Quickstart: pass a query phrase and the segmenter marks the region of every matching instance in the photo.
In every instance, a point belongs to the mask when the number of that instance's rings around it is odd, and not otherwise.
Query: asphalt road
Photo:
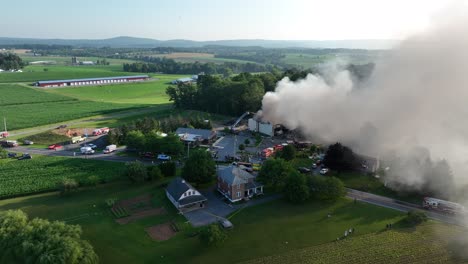
[[[364,192],[352,189],[347,189],[347,197],[360,201],[372,204],[379,206],[388,208],[404,212],[407,212],[413,210],[418,209],[422,210],[422,206],[401,201],[386,197]],[[457,225],[462,226],[468,226],[462,220],[463,217],[458,217],[451,215],[444,214],[433,211],[424,210],[427,215],[430,219],[437,220],[445,223]]]

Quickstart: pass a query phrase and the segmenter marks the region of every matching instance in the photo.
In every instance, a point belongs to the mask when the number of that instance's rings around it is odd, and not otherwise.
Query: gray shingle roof
[[[189,183],[185,182],[185,180],[180,177],[176,177],[170,182],[166,189],[167,192],[176,200],[178,200],[181,196],[184,193],[191,188],[195,190]]]
[[[205,129],[201,129],[183,128],[179,128],[176,130],[176,134],[188,134],[199,135],[201,136],[203,140],[207,140],[211,139],[214,134],[214,132],[210,130]]]
[[[182,206],[183,206],[199,202],[202,202],[208,200],[202,195],[192,195],[180,200],[179,201],[179,205]]]
[[[254,179],[255,177],[246,171],[236,166],[229,166],[219,172],[219,177],[221,177],[222,178],[224,182],[228,183],[228,185],[232,185],[243,184],[248,183],[249,179]]]

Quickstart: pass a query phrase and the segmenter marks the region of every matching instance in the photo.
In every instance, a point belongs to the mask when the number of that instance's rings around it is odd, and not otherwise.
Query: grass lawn
[[[25,67],[21,73],[14,72],[16,73],[5,72],[0,74],[0,83],[14,83],[23,82],[32,83],[41,80],[58,80],[80,78],[90,78],[114,76],[137,75],[138,73],[123,72],[122,65],[94,66],[76,66],[54,65],[30,65]]]
[[[442,263],[467,263],[457,258],[448,248],[451,239],[460,231],[466,233],[466,230],[457,227],[440,224],[431,223],[420,226],[415,229],[400,229],[382,232],[373,233],[360,236],[356,236],[340,241],[290,251],[286,253],[244,262],[244,264],[260,264],[267,263],[271,264],[288,263],[371,263]]]
[[[72,178],[82,184],[86,184],[90,176],[95,176],[102,182],[107,182],[121,178],[124,165],[123,163],[108,162],[95,160],[75,159],[68,158],[34,155],[32,160],[0,159],[0,197],[14,196],[53,190],[56,190],[57,186],[61,179],[66,178]]]
[[[381,180],[376,178],[375,177],[360,173],[342,173],[340,174],[332,173],[332,175],[340,179],[344,182],[345,186],[349,188],[371,193],[396,199],[408,202],[417,204],[421,204],[423,196],[414,194],[399,193],[388,188],[384,186]]]
[[[81,225],[83,229],[83,237],[91,242],[100,258],[102,263],[154,263],[156,259],[158,263],[231,263],[260,257],[289,252],[291,250],[327,243],[339,236],[348,228],[354,227],[359,235],[382,230],[386,223],[398,221],[403,216],[399,212],[366,204],[356,203],[343,199],[334,204],[327,204],[313,202],[302,205],[291,205],[279,200],[242,210],[231,219],[235,226],[229,233],[229,238],[220,248],[207,248],[201,245],[196,237],[190,236],[194,231],[174,209],[165,197],[163,188],[154,184],[134,185],[123,181],[81,191],[68,197],[61,197],[54,193],[24,197],[0,201],[0,210],[15,209],[22,209],[32,217],[40,217],[52,220],[68,220],[68,223]],[[147,193],[153,193],[155,197],[153,202],[157,206],[163,205],[170,213],[166,215],[149,217],[127,225],[120,225],[115,222],[105,204],[106,198],[129,198]],[[150,240],[143,228],[170,221],[175,220],[182,231],[168,241],[159,242]],[[328,212],[332,212],[332,218],[327,218]]]
[[[63,95],[82,100],[88,100],[102,102],[137,104],[154,104],[169,103],[169,98],[165,92],[167,87],[170,85],[170,81],[187,76],[179,75],[165,75],[159,74],[153,76],[156,80],[152,81],[111,85],[92,86],[88,86],[68,88],[49,89],[48,92],[59,95]]]

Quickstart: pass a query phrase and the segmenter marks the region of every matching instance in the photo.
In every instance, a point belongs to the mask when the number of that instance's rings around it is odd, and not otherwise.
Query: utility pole
[[[189,154],[190,144],[191,143],[190,140],[187,144],[187,158],[189,158]]]

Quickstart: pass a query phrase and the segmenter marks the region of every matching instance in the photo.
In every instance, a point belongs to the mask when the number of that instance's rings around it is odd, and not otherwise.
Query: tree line
[[[218,64],[214,63],[202,63],[198,62],[188,63],[178,62],[172,59],[146,56],[137,58],[145,62],[125,63],[123,65],[123,70],[126,72],[145,72],[143,73],[159,72],[169,74],[198,74],[202,72],[206,74],[221,74],[225,76],[228,76],[234,73],[247,72],[263,72],[270,71],[276,67],[274,66],[255,63],[248,63],[226,62]]]
[[[126,145],[128,149],[139,151],[158,153],[162,153],[174,155],[182,154],[184,147],[178,136],[172,133],[179,127],[186,127],[204,129],[211,129],[212,127],[211,122],[202,116],[195,116],[188,118],[184,118],[180,116],[171,117],[161,119],[157,119],[148,117],[134,121],[133,123],[125,124],[110,131],[108,135],[108,139],[109,143],[121,145]],[[162,131],[168,133],[167,136],[163,136]]]
[[[0,69],[5,70],[16,70],[24,67],[26,64],[18,55],[11,53],[0,53]]]

